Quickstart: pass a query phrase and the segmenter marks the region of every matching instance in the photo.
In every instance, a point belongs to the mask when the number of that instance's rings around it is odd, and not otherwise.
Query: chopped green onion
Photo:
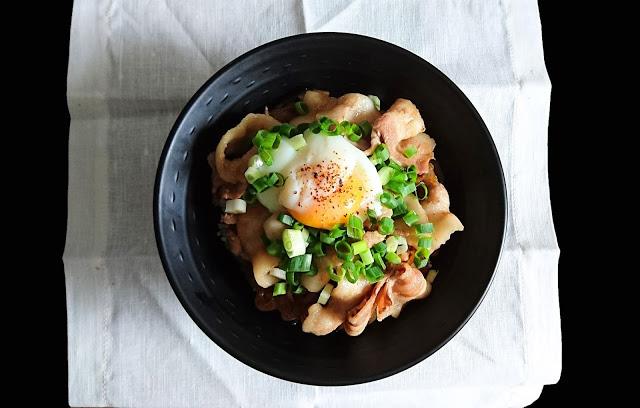
[[[338,257],[344,260],[351,260],[353,257],[353,250],[351,246],[346,240],[347,239],[343,239],[339,241],[338,241],[334,244],[334,248],[336,252]]]
[[[310,242],[310,235],[309,230],[303,227],[299,230],[302,232],[302,235],[306,245]],[[298,229],[296,227],[298,223],[294,224],[294,229]],[[300,225],[302,225],[301,223]]]
[[[359,278],[360,274],[359,275],[360,270],[359,269],[354,262],[346,261],[340,266],[341,272],[350,283],[356,283]]]
[[[389,181],[385,187],[390,190],[400,194],[403,198],[404,197],[411,193],[415,191],[415,184],[398,181]]]
[[[411,226],[417,222],[419,221],[419,216],[412,210],[406,213],[403,217],[404,222],[409,226]]]
[[[387,267],[382,259],[382,255],[379,253],[374,253],[373,256],[374,262],[384,270]]]
[[[362,240],[358,241],[351,244],[353,251],[354,255],[358,255],[362,253],[368,249],[368,246],[366,241]]]
[[[286,280],[288,285],[293,288],[294,287],[298,286],[300,284],[298,275],[293,271],[287,270],[286,275]]]
[[[391,169],[395,171],[394,172],[389,181],[405,183],[408,179],[408,178],[407,174],[402,171],[398,171],[394,169]]]
[[[432,233],[433,231],[433,224],[431,223],[426,223],[422,224],[417,224],[415,227],[417,233],[419,234],[428,233]]]
[[[419,248],[416,252],[414,256],[414,263],[417,268],[423,268],[427,266],[430,254],[430,251],[426,248]]]
[[[269,255],[274,256],[280,256],[284,253],[284,248],[282,242],[280,241],[273,240],[267,245],[266,250]]]
[[[251,157],[248,163],[248,167],[260,167],[264,165],[264,164],[260,158],[259,155],[255,155]]]
[[[371,208],[368,208],[367,211],[367,215],[369,219],[373,222],[376,222],[377,220],[377,215],[376,211]]]
[[[270,182],[269,176],[268,175],[259,178],[252,183],[253,188],[255,189],[256,193],[260,193],[273,185]]]
[[[283,244],[289,258],[292,258],[297,256],[304,255],[306,250],[305,240],[302,231],[293,229],[286,229],[283,231],[282,238]]]
[[[247,182],[251,184],[261,177],[262,173],[255,167],[248,167],[244,174],[247,181]]]
[[[385,260],[392,264],[399,264],[401,263],[401,259],[396,253],[392,252],[387,252],[385,256]]]
[[[411,165],[407,168],[406,173],[410,182],[415,183],[417,179],[417,168],[415,165]]]
[[[302,147],[306,146],[306,141],[303,135],[304,134],[299,134],[288,140],[291,145],[296,151],[301,149]]]
[[[335,242],[335,238],[331,238],[327,233],[323,232],[321,232],[319,238],[319,240],[323,243],[330,245],[334,243]]]
[[[329,233],[329,237],[336,239],[341,237],[344,236],[345,232],[344,230],[337,226],[333,228],[332,228]]]
[[[296,221],[293,225],[293,229],[298,230],[302,230],[304,228],[304,224],[301,223]]]
[[[430,237],[423,237],[425,238],[420,238],[418,241],[418,246],[419,248],[423,248],[430,249],[432,244],[432,238]]]
[[[246,209],[247,205],[246,201],[242,199],[234,199],[226,201],[225,206],[225,213],[236,214],[241,214],[246,213]]]
[[[302,294],[307,290],[302,286],[298,286],[294,288],[292,292],[294,294]]]
[[[284,282],[279,282],[275,284],[273,290],[273,297],[278,296],[286,294],[287,288],[287,284]]]
[[[373,156],[375,159],[377,163],[381,163],[389,159],[389,152],[387,146],[384,144],[379,144],[374,151]]]
[[[379,222],[378,228],[378,232],[383,235],[388,235],[394,232],[394,224],[392,219],[388,217],[383,217]]]
[[[376,110],[380,111],[380,100],[378,96],[372,95],[368,95],[369,98],[372,102],[373,103]]]
[[[307,249],[307,251],[315,256],[325,256],[322,245],[322,242],[318,240],[313,240],[309,245]]]
[[[282,123],[284,124],[279,125],[277,131],[280,135],[290,137],[296,129],[295,127],[287,123]]]
[[[398,203],[390,192],[383,192],[380,197],[380,202],[386,207],[392,209],[396,208],[398,205]]]
[[[272,173],[270,174],[275,175],[276,179],[275,183],[272,185],[276,187],[282,187],[284,184],[284,180],[285,182],[284,176],[280,173]]]
[[[427,198],[428,194],[428,189],[424,182],[420,182],[416,187],[416,195],[419,200],[423,200]]]
[[[273,163],[273,158],[271,153],[267,150],[260,149],[259,151],[259,155],[261,159],[267,166],[271,166]]]
[[[296,112],[300,115],[304,115],[308,113],[309,111],[308,107],[307,106],[304,102],[300,101],[298,101],[294,103],[294,108]]]
[[[405,157],[410,158],[414,156],[417,152],[417,148],[414,146],[410,146],[406,148],[403,153]]]
[[[382,255],[380,256],[384,256],[387,250],[387,247],[385,243],[383,242],[378,242],[377,244],[373,245],[372,250],[374,253],[378,253]]]
[[[348,216],[347,229],[347,236],[351,238],[357,239],[361,239],[364,234],[364,229],[362,220],[356,215],[352,214]]]
[[[365,269],[365,276],[369,283],[375,283],[381,280],[384,276],[383,268],[382,270],[378,265],[374,265]]]
[[[314,263],[311,263],[309,271],[305,272],[304,274],[308,276],[315,276],[318,272],[318,271]]]
[[[398,171],[398,172],[402,172],[403,170],[402,166],[401,166],[396,162],[392,160],[389,160],[388,166]]]
[[[345,122],[349,125],[342,126],[347,134],[348,139],[354,142],[356,142],[360,140],[363,135],[363,132],[359,125],[353,123]]]
[[[289,261],[287,269],[288,272],[305,272],[309,271],[311,267],[312,255],[310,254],[305,254],[293,257]]]
[[[367,121],[366,120],[360,123],[359,122],[359,126],[362,131],[362,136],[367,137],[371,134],[372,129],[372,125]]]
[[[301,134],[305,132],[309,127],[310,123],[300,123],[296,128],[295,132],[292,133],[294,134]]]
[[[373,254],[372,253],[370,249],[367,249],[367,250],[361,253],[360,252],[360,257],[364,265],[368,265],[374,262]]]
[[[398,241],[396,237],[394,236],[389,236],[385,241],[385,242],[387,249],[387,254],[390,253],[395,253],[398,246]]]
[[[324,287],[320,294],[318,299],[318,303],[322,305],[325,305],[329,299],[331,295],[331,293],[334,287],[331,283],[327,283]]]
[[[408,244],[405,237],[401,236],[397,236],[396,238],[398,242],[398,244],[397,248],[395,252],[399,255],[404,253],[408,251]]]
[[[398,200],[397,205],[393,210],[393,216],[396,217],[401,216],[407,213],[408,209],[406,203],[403,201]]]
[[[381,184],[384,185],[388,183],[395,172],[395,170],[390,167],[384,167],[381,168],[378,172],[378,174],[380,178]]]
[[[434,269],[430,269],[426,277],[426,279],[429,283],[433,283],[438,273],[438,271]]]
[[[269,274],[277,278],[284,280],[286,279],[286,271],[283,270],[279,268],[274,268],[270,270]]]
[[[293,225],[295,221],[294,218],[287,214],[282,213],[278,215],[277,219],[284,224],[288,226],[292,226]]]
[[[337,283],[341,281],[344,276],[345,272],[343,268],[339,267],[338,269],[338,273],[336,273],[333,267],[329,266],[328,265],[327,270],[328,274],[331,280],[332,280]]]

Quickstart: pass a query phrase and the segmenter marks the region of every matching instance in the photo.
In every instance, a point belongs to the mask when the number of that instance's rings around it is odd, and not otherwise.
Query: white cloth
[[[506,407],[527,405],[538,397],[543,385],[557,382],[562,367],[557,281],[558,248],[551,217],[547,175],[547,124],[551,85],[544,66],[539,15],[535,0],[439,1],[335,1],[75,0],[73,12],[68,80],[68,101],[72,119],[69,148],[69,214],[65,266],[68,304],[69,396],[72,406],[118,406],[313,407],[370,406],[383,400],[388,407]],[[508,229],[503,255],[491,289],[475,315],[454,339],[428,359],[398,375],[364,385],[344,387],[314,387],[282,381],[253,370],[225,353],[204,335],[186,314],[169,286],[157,254],[152,225],[152,191],[157,162],[171,125],[190,96],[219,68],[246,51],[272,40],[300,32],[341,31],[373,36],[402,46],[431,62],[458,84],[478,109],[494,137],[504,167],[509,197]]]

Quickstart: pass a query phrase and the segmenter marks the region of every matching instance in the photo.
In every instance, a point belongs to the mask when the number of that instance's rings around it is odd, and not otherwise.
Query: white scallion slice
[[[303,234],[301,230],[290,229],[286,229],[283,231],[282,238],[283,244],[289,258],[305,254],[306,250],[306,243]]]
[[[245,179],[251,184],[257,180],[258,178],[262,177],[262,172],[256,167],[248,167],[244,174],[245,175]]]
[[[279,279],[285,280],[286,278],[286,272],[283,270],[279,268],[275,268],[275,267],[269,271],[269,274]]]
[[[322,290],[319,296],[317,304],[318,303],[322,305],[325,305],[329,299],[331,295],[331,293],[334,288],[334,287],[331,283],[327,283]]]
[[[373,103],[376,110],[380,111],[381,102],[380,101],[379,97],[375,95],[368,95],[369,98]]]
[[[306,141],[303,135],[304,134],[299,134],[288,140],[291,145],[296,151],[301,149],[302,147],[306,146]]]
[[[226,201],[225,207],[225,211],[226,213],[235,214],[239,214],[246,213],[246,203],[244,200],[240,199],[232,199],[234,200],[230,200]]]
[[[405,237],[401,236],[396,237],[396,238],[398,242],[398,246],[395,252],[399,255],[404,253],[408,251],[408,245]]]
[[[394,236],[388,236],[385,242],[387,248],[387,252],[396,252],[398,245],[398,241],[396,237]]]
[[[429,269],[428,275],[427,273],[426,279],[429,283],[433,283],[438,273],[438,271],[434,269],[430,270]]]

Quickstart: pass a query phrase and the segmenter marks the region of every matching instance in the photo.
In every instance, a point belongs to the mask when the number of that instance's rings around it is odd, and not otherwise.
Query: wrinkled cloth
[[[75,0],[73,12],[68,77],[68,102],[72,120],[69,144],[69,213],[65,266],[68,308],[69,398],[72,406],[163,407],[316,407],[371,406],[383,400],[385,407],[510,407],[527,405],[538,397],[543,385],[557,382],[561,369],[561,345],[557,282],[558,248],[551,217],[547,171],[547,129],[551,86],[544,64],[539,14],[535,0],[436,1],[306,1],[103,0]],[[185,312],[172,291],[161,266],[154,239],[152,219],[153,182],[160,153],[173,122],[191,95],[219,68],[254,47],[285,36],[316,31],[350,32],[376,37],[404,47],[431,62],[459,85],[481,114],[493,136],[503,164],[508,191],[508,224],[504,251],[492,285],[483,303],[461,332],[430,358],[399,374],[372,383],[345,387],[323,387],[300,385],[267,376],[234,359],[206,337]]]

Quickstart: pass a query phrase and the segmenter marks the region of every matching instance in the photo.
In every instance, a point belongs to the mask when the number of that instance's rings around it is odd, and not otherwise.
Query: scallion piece
[[[398,241],[396,237],[394,236],[389,236],[385,241],[386,246],[387,250],[387,254],[391,252],[391,253],[395,253],[398,246]]]
[[[337,226],[333,228],[332,228],[329,233],[328,236],[335,239],[344,236],[345,232],[344,230]]]
[[[415,227],[416,231],[418,234],[431,233],[433,232],[433,224],[431,223],[425,223],[423,224],[417,224]]]
[[[286,294],[287,288],[287,284],[284,282],[279,282],[275,284],[273,290],[273,297],[278,296]]]
[[[364,232],[363,221],[356,215],[352,214],[348,216],[347,229],[347,236],[351,238],[358,239],[362,239]]]
[[[411,165],[407,168],[406,173],[408,179],[411,183],[415,183],[417,179],[417,168],[415,165]]]
[[[432,244],[432,238],[430,237],[423,237],[418,240],[418,246],[419,248],[423,248],[430,249]]]
[[[393,216],[395,217],[402,216],[407,213],[408,209],[406,204],[404,201],[398,200],[397,201],[397,205],[393,210]]]
[[[377,214],[375,210],[371,208],[368,208],[367,211],[367,217],[373,222],[377,222]]]
[[[370,249],[367,249],[367,250],[359,254],[362,261],[364,265],[369,265],[373,263],[374,261],[373,255]]]
[[[325,256],[322,245],[322,242],[318,240],[313,240],[309,245],[307,248],[307,252],[308,252],[315,256]]]
[[[431,269],[427,274],[426,279],[429,283],[433,283],[438,273],[438,271],[434,269]]]
[[[399,164],[392,160],[389,160],[388,166],[399,172],[405,171],[404,170]]]
[[[412,210],[406,213],[403,217],[404,222],[409,226],[411,226],[415,224],[415,223],[419,221],[419,216]]]
[[[354,255],[358,255],[362,253],[368,249],[368,246],[366,241],[362,240],[358,241],[351,244],[353,251]]]
[[[408,146],[403,152],[403,153],[405,157],[410,158],[414,156],[417,152],[417,148],[414,146]]]
[[[295,127],[287,123],[282,123],[284,124],[279,125],[277,131],[280,135],[289,137],[290,136],[291,136],[296,129]]]
[[[291,132],[294,134],[301,134],[305,132],[309,127],[310,123],[300,123],[296,128],[295,132]]]
[[[334,268],[328,265],[327,270],[328,274],[331,280],[332,280],[337,283],[341,281],[344,276],[345,272],[343,268],[339,267],[338,269],[338,273],[336,273]]]
[[[276,181],[273,185],[273,186],[278,187],[280,187],[284,185],[284,180],[285,182],[284,176],[280,173],[271,173],[271,174],[276,176]]]
[[[251,204],[255,202],[257,198],[256,195],[257,193],[255,188],[251,185],[249,185],[245,191],[242,197],[248,204]]]
[[[301,223],[296,221],[293,225],[293,229],[298,230],[302,230],[304,228],[304,224]]]
[[[382,185],[386,185],[391,179],[391,178],[395,172],[395,170],[390,167],[384,167],[381,168],[378,172],[379,177]]]
[[[287,214],[282,213],[278,215],[277,219],[284,224],[288,226],[292,226],[294,224],[295,220],[294,218]]]
[[[400,258],[396,253],[392,252],[387,252],[385,256],[385,260],[392,264],[399,264],[401,263],[401,259]]]
[[[374,151],[373,155],[377,163],[381,163],[389,159],[389,152],[387,146],[384,144],[379,144]]]
[[[369,98],[372,102],[373,103],[376,110],[380,111],[380,100],[378,96],[372,95],[368,95]]]
[[[287,269],[288,272],[305,272],[309,271],[311,267],[312,255],[310,254],[303,254],[303,255],[292,257],[289,261]]]
[[[318,303],[322,305],[325,305],[329,299],[331,295],[331,293],[334,287],[331,283],[327,283],[324,287],[320,294],[318,299]]]
[[[379,266],[382,270],[386,269],[386,266],[383,260],[382,259],[382,255],[379,253],[374,253],[373,256],[374,263]]]
[[[260,167],[264,165],[264,164],[260,158],[259,155],[255,155],[251,157],[248,163],[248,167]]]
[[[398,203],[390,192],[383,192],[380,197],[380,200],[381,204],[388,208],[393,209],[397,207]]]
[[[279,279],[285,280],[286,278],[286,271],[283,270],[279,268],[274,268],[269,271],[269,274]]]
[[[399,194],[404,197],[411,193],[415,191],[415,184],[411,183],[404,182],[398,181],[394,181],[392,180],[387,183],[385,187],[386,188]]]
[[[424,182],[420,182],[416,187],[416,195],[419,200],[423,200],[427,198],[428,194],[428,189]]]
[[[373,244],[372,250],[374,253],[378,253],[382,255],[380,256],[384,256],[385,255],[387,251],[387,247],[385,243],[383,242],[379,242],[374,245]]]
[[[330,237],[327,233],[323,232],[321,232],[319,238],[319,240],[323,243],[330,245],[331,245],[335,242],[335,238]]]
[[[304,102],[300,101],[298,101],[294,103],[294,108],[296,112],[300,115],[306,115],[309,111],[308,107],[307,106]]]
[[[264,163],[265,165],[270,166],[273,164],[273,158],[271,153],[269,150],[261,149],[259,151],[259,155],[261,159]]]
[[[241,214],[246,213],[246,209],[247,205],[246,201],[242,199],[234,199],[226,201],[225,206],[225,213],[236,214]]]
[[[317,273],[318,272],[316,267],[314,263],[311,263],[309,271],[303,273],[306,275],[309,276],[315,276]]]
[[[353,257],[353,250],[351,246],[346,240],[347,239],[343,239],[339,241],[338,241],[334,244],[334,248],[338,257],[344,260],[351,260]]]
[[[302,147],[306,146],[306,141],[303,135],[304,134],[299,134],[288,140],[291,145],[296,151],[301,149]]]
[[[289,258],[292,258],[297,256],[304,255],[306,250],[305,239],[301,230],[290,229],[286,229],[283,231],[282,238],[283,244]]]
[[[307,290],[302,286],[296,286],[292,291],[293,294],[302,294]]]
[[[342,275],[351,283],[356,283],[359,278],[359,270],[354,262],[349,261],[345,261],[340,267]]]
[[[294,287],[298,286],[300,284],[298,275],[293,271],[287,270],[286,273],[286,281],[289,286],[293,288]]]
[[[369,283],[375,283],[379,281],[384,277],[384,273],[382,269],[377,265],[373,265],[365,269],[365,276]]]
[[[367,137],[371,134],[372,129],[372,125],[367,121],[366,120],[358,124],[360,128],[362,131],[362,136]]]
[[[383,217],[379,222],[378,228],[378,232],[383,235],[388,235],[394,232],[394,224],[392,219],[388,217]]]
[[[262,173],[255,167],[248,167],[244,174],[246,179],[249,184],[251,184],[256,181],[256,180],[262,176]]]
[[[400,255],[408,251],[408,244],[405,237],[401,236],[396,237],[398,244],[396,251],[396,254]]]
[[[423,268],[427,266],[430,254],[430,251],[426,248],[419,248],[416,252],[414,256],[414,263],[417,268]]]

